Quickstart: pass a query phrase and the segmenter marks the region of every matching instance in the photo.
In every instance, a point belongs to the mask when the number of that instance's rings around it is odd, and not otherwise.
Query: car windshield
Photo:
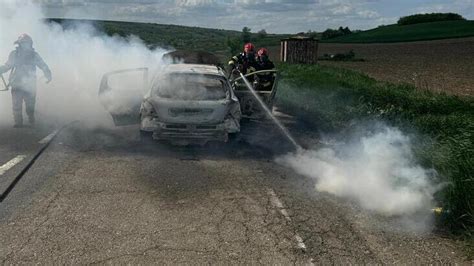
[[[227,95],[227,87],[224,82],[225,81],[216,76],[195,74],[167,74],[166,76],[156,80],[153,86],[153,91],[156,96],[163,98],[186,100],[218,100],[225,99]]]

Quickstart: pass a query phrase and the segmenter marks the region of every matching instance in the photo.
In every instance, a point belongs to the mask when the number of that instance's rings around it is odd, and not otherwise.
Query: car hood
[[[219,123],[223,122],[228,112],[231,101],[226,99],[215,101],[187,101],[154,97],[148,100],[153,106],[160,121],[168,123],[190,123],[194,124],[209,123]]]

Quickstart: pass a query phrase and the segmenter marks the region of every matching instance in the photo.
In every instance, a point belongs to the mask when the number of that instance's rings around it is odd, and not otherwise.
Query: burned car
[[[171,64],[157,74],[149,86],[147,81],[148,69],[134,69],[117,71],[105,74],[102,79],[99,92],[99,97],[103,105],[112,116],[116,125],[127,125],[140,122],[140,130],[142,138],[149,137],[156,140],[167,140],[179,144],[204,144],[210,141],[228,142],[229,134],[239,133],[241,115],[240,104],[223,70],[215,66],[209,65],[185,64]],[[142,84],[133,83],[133,90],[121,81],[115,82],[116,88],[112,83],[113,76],[128,74],[135,72],[141,74]],[[121,86],[129,88],[117,89]]]

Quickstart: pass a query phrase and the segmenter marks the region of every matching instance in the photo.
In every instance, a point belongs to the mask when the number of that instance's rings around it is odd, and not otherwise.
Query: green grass
[[[241,32],[237,31],[184,26],[149,23],[122,22],[112,21],[77,20],[67,19],[50,19],[50,21],[54,21],[67,26],[75,22],[84,22],[91,23],[100,30],[111,36],[116,35],[124,37],[131,35],[137,36],[141,39],[148,45],[152,47],[158,47],[192,50],[200,50],[220,54],[226,54],[230,51],[227,46],[227,38],[240,40]],[[254,32],[251,36],[251,41],[258,47],[279,45],[282,38],[288,37],[288,35],[274,34],[268,34],[263,38]]]
[[[397,42],[429,40],[466,37],[474,36],[474,21],[442,21],[438,22],[433,22],[408,25],[396,25],[381,26],[377,28],[327,40],[323,42],[338,43],[374,43]]]
[[[339,132],[352,129],[353,121],[380,120],[418,136],[415,142],[414,151],[420,163],[427,167],[434,167],[439,174],[439,181],[449,184],[435,196],[445,211],[442,219],[445,225],[454,232],[462,232],[466,235],[474,232],[474,144],[474,98],[464,98],[421,91],[410,85],[396,85],[377,81],[365,75],[348,70],[318,65],[307,66],[282,64],[278,67],[283,75],[278,94],[278,104],[287,111],[307,116],[322,132]]]

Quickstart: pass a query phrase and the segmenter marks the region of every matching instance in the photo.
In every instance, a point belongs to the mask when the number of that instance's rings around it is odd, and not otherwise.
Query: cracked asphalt
[[[282,140],[272,134],[243,143],[197,147],[176,147],[161,143],[141,144],[138,138],[138,128],[134,126],[108,129],[90,129],[79,122],[62,130],[0,206],[0,261],[4,264],[136,264],[166,263],[171,264],[312,264],[349,264],[374,263],[420,264],[464,262],[463,253],[459,243],[439,233],[416,233],[397,230],[393,220],[367,213],[347,201],[314,191],[314,181],[303,177],[275,163],[274,158],[288,152]],[[18,153],[31,157],[40,146],[37,142],[51,132],[53,127],[42,127],[35,129],[12,129],[2,125],[1,132],[9,138],[0,142],[0,164],[4,164]],[[1,176],[0,188],[26,165],[23,161]],[[273,203],[268,191],[273,191],[284,206],[284,211]],[[295,235],[301,236],[305,249],[298,246]]]

